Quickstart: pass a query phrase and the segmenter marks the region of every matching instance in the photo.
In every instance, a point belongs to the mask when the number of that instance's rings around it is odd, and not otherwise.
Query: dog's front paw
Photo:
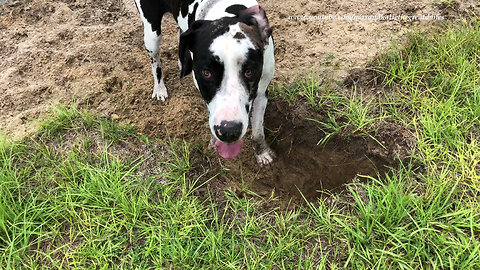
[[[155,86],[153,91],[152,98],[153,99],[162,100],[163,103],[168,97],[167,89],[166,88],[162,81],[161,83]]]
[[[255,155],[257,162],[258,163],[262,166],[268,165],[272,163],[273,159],[275,158],[275,154],[274,153],[271,149],[267,147],[262,153],[258,154]]]

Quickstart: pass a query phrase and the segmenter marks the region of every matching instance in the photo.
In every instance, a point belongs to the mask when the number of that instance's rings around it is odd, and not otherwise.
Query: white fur
[[[259,154],[255,154],[255,156],[258,164],[259,163],[261,165],[269,165],[273,160],[275,156],[274,152],[269,148],[265,148],[267,149],[263,152]]]

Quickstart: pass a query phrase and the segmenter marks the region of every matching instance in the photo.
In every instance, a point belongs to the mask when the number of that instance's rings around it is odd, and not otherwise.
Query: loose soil
[[[222,175],[226,188],[233,188],[239,195],[243,195],[243,187],[247,187],[258,195],[267,198],[274,194],[282,199],[282,202],[301,202],[305,199],[313,201],[322,195],[322,191],[338,192],[343,190],[343,185],[351,181],[359,175],[375,176],[379,173],[387,173],[389,167],[394,166],[398,163],[388,151],[380,147],[378,143],[370,139],[357,137],[345,138],[335,136],[324,145],[316,145],[325,136],[315,122],[306,119],[314,116],[315,114],[287,104],[281,101],[272,101],[267,110],[266,122],[267,138],[272,148],[277,155],[275,162],[269,166],[260,168],[252,157],[253,151],[248,142],[240,156],[241,162],[237,160],[225,160],[219,157],[214,152],[198,154],[196,160],[197,164],[202,164],[201,157],[211,159],[208,168],[228,168],[228,174]],[[405,149],[409,149],[403,140],[400,144]]]
[[[270,131],[269,138],[278,157],[270,168],[260,168],[255,163],[249,142],[239,159],[224,161],[206,150],[210,136],[207,124],[207,112],[203,101],[189,78],[180,79],[177,63],[177,30],[172,16],[165,17],[163,27],[164,41],[161,48],[166,83],[170,98],[164,103],[150,98],[153,84],[149,59],[143,47],[143,31],[133,0],[25,0],[7,2],[0,5],[0,128],[6,136],[16,139],[24,137],[36,130],[38,126],[36,119],[40,118],[54,105],[75,103],[124,124],[132,124],[141,132],[153,137],[166,138],[170,136],[183,139],[197,146],[201,155],[193,156],[200,166],[205,164],[227,168],[231,171],[221,179],[233,185],[243,180],[259,193],[265,195],[274,189],[291,197],[299,197],[298,189],[309,198],[316,198],[320,189],[334,189],[351,180],[359,173],[372,175],[392,162],[391,156],[401,144],[396,127],[384,132],[387,143],[387,150],[362,138],[336,138],[322,148],[315,144],[323,135],[314,125],[305,119],[301,103],[291,106],[278,101],[271,101],[266,116],[266,126]],[[386,1],[337,0],[315,1],[291,0],[281,1],[265,0],[259,2],[267,12],[275,36],[276,74],[273,84],[288,84],[304,73],[313,71],[319,74],[327,70],[334,79],[342,82],[355,67],[361,67],[380,51],[390,45],[392,39],[401,39],[410,28],[431,25],[434,21],[313,20],[294,20],[289,16],[308,15],[442,15],[449,18],[479,10],[480,4],[475,1],[454,2],[450,5],[440,4],[425,0],[409,1]]]

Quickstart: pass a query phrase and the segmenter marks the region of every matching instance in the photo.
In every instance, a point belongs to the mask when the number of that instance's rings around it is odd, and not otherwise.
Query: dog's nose
[[[243,125],[241,122],[237,121],[221,121],[220,125],[214,125],[214,128],[215,134],[220,141],[227,143],[231,143],[236,141],[241,138],[240,137],[242,133]]]

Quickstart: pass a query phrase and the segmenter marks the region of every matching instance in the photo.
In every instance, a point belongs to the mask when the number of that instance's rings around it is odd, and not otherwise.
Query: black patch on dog
[[[169,10],[174,16],[175,20],[177,20],[177,18],[181,13],[182,17],[186,17],[188,14],[188,7],[195,1],[193,0],[185,0],[181,1],[177,0],[165,0],[165,3],[166,1],[169,8],[168,12]],[[149,0],[152,1],[160,1],[158,0]]]
[[[146,20],[152,25],[152,31],[157,33],[158,36],[162,35],[161,34],[161,23],[163,16],[163,14],[169,11],[167,5],[162,1],[144,0],[140,0],[140,7]]]
[[[193,62],[191,57],[190,52],[193,52],[193,47],[195,44],[195,40],[197,39],[197,35],[200,30],[203,26],[203,25],[208,23],[210,21],[203,20],[199,20],[194,22],[190,25],[188,30],[180,35],[178,54],[181,65],[181,70],[180,79],[192,72]]]
[[[157,78],[158,82],[160,82],[162,78],[162,70],[160,66],[157,66],[156,70]]]
[[[228,13],[230,13],[238,17],[239,16],[239,12],[242,10],[247,9],[247,7],[243,5],[237,4],[235,5],[229,6],[225,11]]]
[[[219,89],[221,85],[224,75],[224,67],[223,63],[216,61],[214,57],[206,58],[201,57],[194,59],[194,63],[195,77],[200,91],[202,96],[208,105],[209,104]],[[205,78],[203,74],[203,70],[208,70],[212,76],[209,78]]]
[[[149,23],[152,24],[152,31],[156,32],[159,37],[161,34],[161,22],[164,14],[168,12],[172,13],[174,16],[174,18],[177,22],[177,18],[181,13],[182,17],[188,16],[188,8],[195,0],[186,0],[182,1],[174,0],[167,0],[163,1],[155,0],[140,0],[140,8],[142,11],[144,16]]]
[[[243,33],[239,32],[237,32],[233,37],[233,38],[238,39],[245,39],[246,37]]]
[[[240,75],[244,82],[247,87],[249,94],[249,100],[251,101],[255,99],[257,95],[258,84],[262,75],[263,69],[263,51],[259,49],[249,49],[247,56],[247,58],[242,67]],[[247,70],[251,71],[252,75],[248,78],[244,75]]]
[[[193,12],[189,15],[188,20],[188,25],[190,26],[195,20],[195,16],[197,9],[199,5],[197,2],[194,6]]]

